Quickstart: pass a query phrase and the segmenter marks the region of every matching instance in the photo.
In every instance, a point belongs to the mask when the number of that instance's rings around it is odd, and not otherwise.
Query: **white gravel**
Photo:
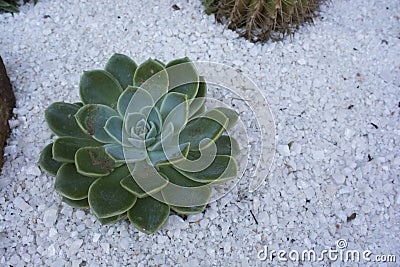
[[[0,266],[122,266],[130,264],[134,266],[254,266],[271,264],[257,259],[258,252],[266,245],[270,250],[313,249],[320,251],[334,247],[338,239],[346,240],[350,249],[370,250],[375,254],[397,254],[397,265],[400,261],[400,151],[400,4],[398,0],[337,0],[322,10],[322,17],[316,20],[315,25],[302,28],[294,37],[279,43],[254,44],[247,42],[206,16],[198,0],[134,1],[80,0],[62,1],[40,0],[36,6],[29,4],[22,6],[19,15],[0,14],[0,54],[4,60],[17,97],[16,117],[10,121],[13,130],[5,151],[6,160],[0,182]],[[44,122],[44,108],[54,101],[78,101],[78,83],[82,71],[101,67],[114,52],[125,53],[140,63],[151,56],[166,61],[187,55],[194,60],[209,60],[238,66],[257,83],[267,97],[276,122],[278,152],[267,184],[250,194],[243,182],[224,198],[211,204],[204,214],[186,218],[171,215],[170,222],[159,232],[150,236],[140,233],[125,221],[103,228],[90,213],[76,210],[64,205],[53,188],[54,178],[47,176],[36,167],[40,151],[53,137]],[[325,266],[346,266],[344,262],[325,260]],[[181,7],[177,12],[172,7],[173,3]],[[347,219],[352,213],[356,213],[356,219]],[[288,261],[289,266],[300,264]]]

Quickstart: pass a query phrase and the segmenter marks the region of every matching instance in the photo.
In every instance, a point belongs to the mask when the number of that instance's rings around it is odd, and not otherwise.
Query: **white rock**
[[[203,217],[203,213],[197,213],[199,214],[188,215],[187,221],[190,223],[192,223],[200,221]]]
[[[288,145],[278,145],[277,148],[278,153],[283,156],[290,156],[290,152],[289,147]]]
[[[332,177],[336,183],[337,184],[342,184],[344,183],[346,178],[345,177],[343,174],[339,173],[336,173],[332,175]]]
[[[37,165],[29,165],[26,170],[26,172],[28,175],[39,176],[41,175],[41,172]]]
[[[21,197],[18,196],[13,200],[14,206],[23,211],[27,211],[27,210],[32,207],[24,201]]]
[[[54,208],[50,208],[44,212],[43,218],[43,222],[46,227],[50,227],[53,226],[57,219],[57,212],[59,211]]]
[[[100,240],[101,234],[98,233],[94,233],[92,241],[95,243],[98,242],[99,238]]]
[[[83,244],[83,240],[79,239],[74,241],[73,241],[69,247],[68,253],[70,254],[68,255],[73,255],[77,253],[82,245]]]
[[[334,196],[336,194],[337,190],[337,185],[333,184],[330,184],[326,186],[326,193],[330,196]]]
[[[170,217],[169,215],[168,221],[165,227],[165,229],[170,230],[180,229],[184,229],[188,228],[189,224],[189,223],[185,221],[179,216],[175,215],[171,215]]]
[[[104,253],[108,254],[110,250],[110,244],[106,242],[101,243],[100,245],[104,251]]]

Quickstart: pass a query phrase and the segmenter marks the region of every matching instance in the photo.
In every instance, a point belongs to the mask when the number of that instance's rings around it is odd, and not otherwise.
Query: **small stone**
[[[79,239],[74,241],[73,241],[70,246],[69,249],[69,255],[73,255],[77,253],[82,245],[83,244],[83,240]]]
[[[26,172],[28,175],[39,176],[41,175],[41,172],[39,168],[37,168],[39,167],[35,165],[31,165],[27,167]]]
[[[180,217],[176,215],[171,215],[168,220],[168,222],[166,226],[166,229],[171,230],[180,229],[184,229],[188,228],[189,224]]]
[[[46,227],[50,227],[53,226],[57,219],[57,210],[53,208],[50,208],[44,212],[43,221],[43,222]]]
[[[301,153],[301,144],[300,144],[296,142],[294,142],[290,148],[290,154],[297,155]]]
[[[288,145],[278,145],[277,148],[278,153],[283,156],[290,156],[290,152],[289,147]]]
[[[336,173],[332,175],[332,177],[337,184],[343,184],[345,181],[345,176],[343,174],[339,173]]]
[[[32,207],[24,201],[21,197],[17,196],[14,200],[13,202],[15,206],[16,207],[23,211],[27,211],[27,210]]]
[[[203,217],[203,213],[199,213],[197,214],[189,215],[187,219],[188,222],[191,223],[197,222],[201,220]]]
[[[298,61],[299,64],[301,65],[305,65],[306,64],[306,60],[304,58],[300,58]]]
[[[101,236],[99,233],[94,233],[92,241],[95,243],[98,242],[98,241]]]
[[[336,194],[337,190],[337,185],[333,184],[328,184],[330,185],[327,185],[326,189],[326,193],[330,196],[334,196]]]
[[[100,245],[104,251],[104,253],[108,254],[110,250],[110,244],[108,243],[101,243]]]

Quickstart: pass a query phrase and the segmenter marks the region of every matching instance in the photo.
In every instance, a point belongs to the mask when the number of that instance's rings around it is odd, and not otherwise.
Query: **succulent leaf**
[[[118,99],[122,91],[121,85],[119,83],[109,72],[102,70],[95,70],[91,71],[85,71],[82,76],[80,82],[80,96],[84,104],[102,104],[108,106],[112,108],[116,108]]]
[[[149,92],[155,102],[163,96],[167,92],[169,83],[168,76],[167,72],[164,66],[158,62],[150,58],[140,65],[137,69],[134,75],[134,84]]]
[[[104,128],[106,123],[109,118],[114,116],[118,116],[117,112],[111,108],[107,106],[99,104],[88,104],[79,109],[80,110],[76,113],[75,117],[78,124],[84,131],[92,136],[96,140],[103,143],[113,143],[114,139],[108,134]]]
[[[127,88],[129,86],[133,85],[133,76],[137,68],[137,65],[132,59],[125,55],[116,53],[110,58],[105,67],[105,70],[112,74],[119,83],[123,89]]]
[[[227,108],[223,107],[217,107],[215,109],[221,112],[229,119],[228,122],[227,127],[226,125],[226,130],[228,130],[230,129],[237,123],[238,119],[239,116],[238,116],[237,112],[232,109]]]
[[[181,173],[176,170],[170,166],[164,166],[160,168],[160,173],[164,174],[165,177],[168,177],[169,181],[168,185],[161,191],[163,198],[167,203],[174,206],[185,207],[190,207],[203,205],[207,204],[210,198],[211,194],[211,189],[203,184],[199,183],[187,178]]]
[[[124,117],[125,115],[126,110],[133,96],[136,92],[138,88],[139,87],[133,86],[128,86],[121,94],[118,100],[117,105],[117,109],[121,117]]]
[[[83,138],[67,137],[59,137],[54,143],[52,149],[53,159],[59,162],[68,163],[74,163],[77,150],[83,147],[97,147],[102,145],[102,144],[92,139]]]
[[[126,91],[121,96],[119,101],[121,108],[120,106],[121,111],[120,112],[122,117],[123,117],[128,113],[140,113],[143,108],[144,107],[148,106],[152,107],[154,105],[154,101],[152,95],[148,92],[142,88],[128,87]],[[123,111],[123,116],[122,114]]]
[[[134,180],[139,186],[140,188],[148,194],[152,194],[158,192],[168,184],[168,179],[160,175],[154,167],[144,160],[136,163],[135,164],[132,171],[132,176]],[[132,190],[133,193],[133,187]]]
[[[180,131],[186,123],[188,118],[189,108],[186,95],[179,93],[173,92],[167,94],[164,98],[160,108],[160,111],[164,124],[172,123],[176,131]]]
[[[90,186],[96,179],[79,174],[74,164],[66,163],[62,165],[57,173],[54,187],[56,191],[57,191],[62,195],[72,200],[80,200],[88,198],[88,191]]]
[[[205,203],[205,205],[189,207],[182,207],[170,205],[170,208],[174,211],[180,214],[188,215],[193,214],[201,213],[205,208],[207,206]]]
[[[62,196],[62,202],[66,203],[67,204],[72,207],[77,208],[88,208],[89,206],[88,199],[86,198],[79,200],[73,200],[68,198],[64,196]]]
[[[39,165],[41,169],[45,171],[49,174],[53,176],[56,176],[57,172],[62,165],[63,163],[57,161],[53,159],[52,151],[53,143],[50,143],[43,149],[40,155],[39,161]]]
[[[141,188],[136,182],[132,176],[128,176],[124,178],[123,178],[120,183],[121,183],[121,186],[139,198],[142,198],[148,196],[148,193]]]
[[[178,161],[183,158],[186,157],[189,151],[190,145],[189,143],[183,143],[185,144],[180,144],[178,148],[178,146],[163,146],[163,150],[148,151],[148,156],[152,164],[156,166],[164,165],[168,165]]]
[[[228,122],[228,118],[221,112],[214,109],[207,112],[199,117],[195,118],[188,122],[185,128],[181,131],[180,136],[180,142],[185,143],[190,142],[190,150],[198,150],[201,141],[207,138],[212,140],[216,140],[222,133],[225,129]]]
[[[128,211],[128,217],[132,224],[139,230],[147,234],[155,233],[162,227],[168,218],[170,211],[170,209],[168,205],[157,200],[150,196],[145,198],[138,198],[135,205]]]
[[[55,102],[48,107],[45,111],[45,119],[51,131],[55,134],[59,136],[71,136],[80,137],[84,138],[89,136],[83,132],[75,120],[74,115],[78,112],[79,108],[77,105],[68,103],[59,102]]]
[[[216,155],[211,165],[205,169],[201,171],[197,172],[192,172],[177,170],[181,173],[186,177],[194,181],[201,183],[221,183],[234,178],[237,177],[237,170],[236,161],[232,157],[224,155]]]
[[[105,144],[104,147],[106,154],[114,161],[116,165],[118,165],[126,163],[123,147],[121,144]]]
[[[238,154],[240,150],[239,146],[237,142],[234,138],[230,136],[222,135],[215,142],[215,144],[217,148],[216,154],[219,155],[223,155],[234,156],[238,155]],[[197,151],[193,150],[191,151],[190,151],[187,157],[188,159],[193,160],[197,159],[201,156],[200,151]]]
[[[121,117],[119,116],[111,116],[106,122],[104,129],[110,137],[112,137],[117,143],[122,144],[122,137],[123,121]]]
[[[135,204],[136,200],[136,196],[135,196],[126,190],[120,185],[120,181],[125,177],[129,175],[129,170],[125,165],[116,169],[109,175],[98,179],[90,186],[88,194],[88,199],[91,209],[95,215],[99,218],[106,218],[122,214],[129,210]]]
[[[75,155],[75,162],[78,172],[83,175],[90,177],[100,177],[108,175],[111,173],[115,166],[115,162],[109,157],[105,151],[104,147],[85,147],[78,150]]]
[[[191,99],[195,97],[198,91],[199,85],[199,77],[195,67],[188,57],[177,59],[172,61],[167,64],[166,67],[168,73],[169,81],[169,91],[181,93],[186,95],[187,99]]]
[[[123,213],[118,215],[105,218],[100,218],[96,217],[102,225],[106,225],[110,224],[115,223],[124,219],[127,217],[127,213]]]

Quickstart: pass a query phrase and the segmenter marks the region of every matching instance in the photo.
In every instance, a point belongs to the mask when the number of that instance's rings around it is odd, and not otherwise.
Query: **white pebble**
[[[16,207],[23,211],[27,211],[27,210],[32,207],[24,201],[21,197],[17,196],[14,200],[13,202],[15,206]]]
[[[278,145],[277,148],[278,153],[283,156],[290,156],[290,152],[289,147],[288,145]]]

